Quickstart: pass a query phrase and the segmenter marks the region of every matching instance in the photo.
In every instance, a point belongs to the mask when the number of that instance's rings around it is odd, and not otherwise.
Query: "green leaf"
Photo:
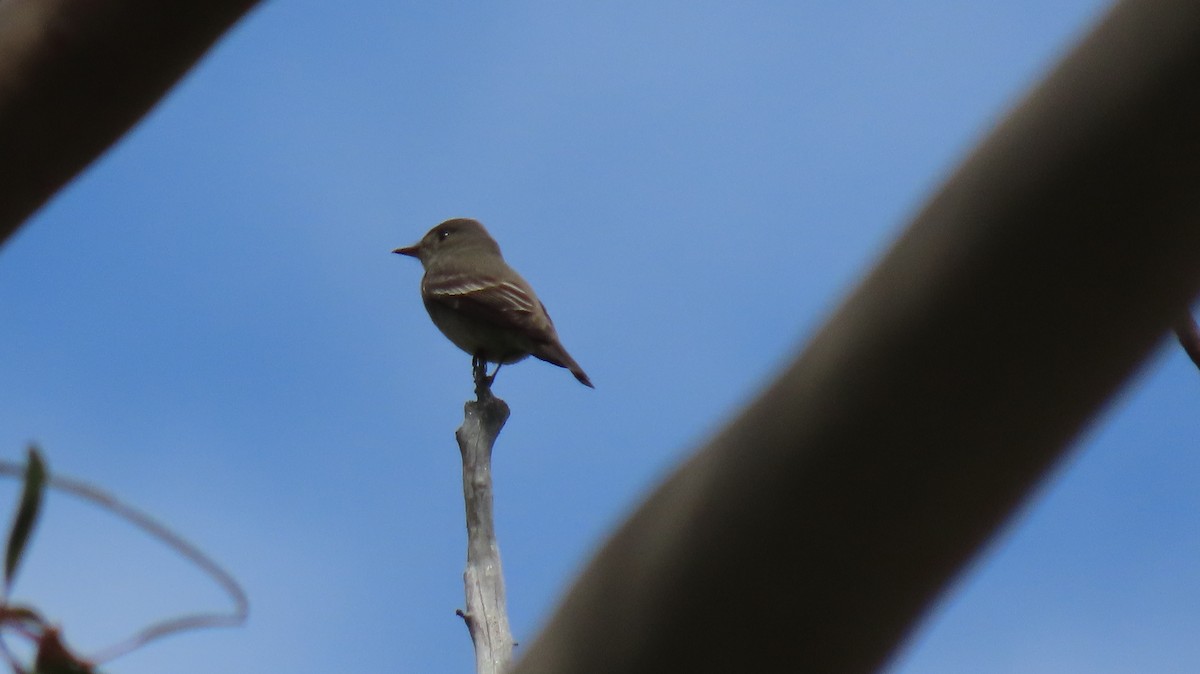
[[[19,564],[37,519],[47,478],[47,473],[45,464],[35,446],[31,446],[28,451],[28,457],[23,490],[17,511],[9,534],[5,557],[5,590],[6,594],[11,587]]]

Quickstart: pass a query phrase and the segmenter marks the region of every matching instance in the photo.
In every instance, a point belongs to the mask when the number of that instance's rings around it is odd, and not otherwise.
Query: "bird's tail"
[[[580,383],[591,388],[595,388],[589,377],[558,341],[545,344],[531,354],[537,358],[569,370]]]
[[[569,370],[579,382],[590,388],[595,388],[588,376],[581,368],[578,364],[573,362],[567,366]]]

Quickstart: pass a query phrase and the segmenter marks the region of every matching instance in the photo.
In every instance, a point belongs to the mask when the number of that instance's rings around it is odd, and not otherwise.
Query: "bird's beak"
[[[397,248],[392,251],[394,253],[419,258],[419,251],[420,247],[419,244],[406,247]]]

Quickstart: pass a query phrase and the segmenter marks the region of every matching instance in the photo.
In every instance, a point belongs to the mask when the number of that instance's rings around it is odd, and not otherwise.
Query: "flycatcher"
[[[487,361],[497,363],[496,373],[501,365],[518,362],[530,355],[569,370],[582,384],[594,388],[587,375],[561,344],[551,319],[530,285],[504,261],[498,244],[478,221],[464,218],[446,220],[432,229],[415,245],[396,249],[392,252],[420,259],[425,271],[420,287],[423,302],[433,322],[450,341],[473,356],[473,367],[482,368]]]

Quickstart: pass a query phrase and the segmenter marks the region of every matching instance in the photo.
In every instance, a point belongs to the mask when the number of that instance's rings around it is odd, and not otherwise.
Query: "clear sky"
[[[481,218],[546,303],[568,348],[597,385],[586,390],[565,371],[533,360],[503,370],[495,388],[514,411],[496,449],[497,519],[516,637],[528,642],[591,551],[647,490],[795,354],[956,162],[1102,11],[1099,0],[857,2],[337,3],[270,2],[248,17],[142,124],[37,215],[0,255],[0,453],[17,460],[30,440],[41,443],[52,469],[92,481],[170,523],[228,567],[251,594],[252,616],[246,629],[200,631],[158,642],[107,667],[122,674],[264,671],[466,673],[474,666],[467,632],[453,611],[463,604],[464,537],[459,461],[453,435],[470,392],[469,359],[435,331],[418,300],[419,264],[389,253],[449,216]],[[1094,427],[1021,518],[960,581],[893,666],[890,674],[1200,671],[1200,373],[1165,339],[1164,348]],[[19,583],[17,596],[44,609],[84,651],[106,645],[156,618],[224,602],[199,574],[110,518],[55,496]]]

